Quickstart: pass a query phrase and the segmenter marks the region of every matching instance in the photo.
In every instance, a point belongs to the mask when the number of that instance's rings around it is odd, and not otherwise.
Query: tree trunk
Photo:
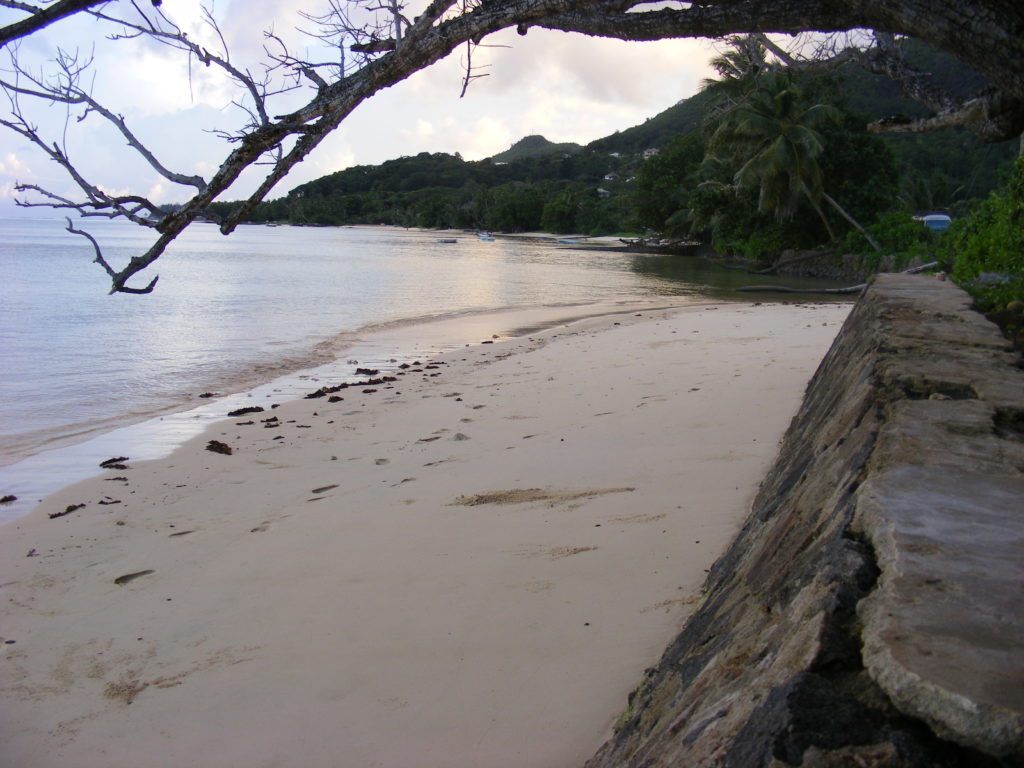
[[[832,228],[820,206],[807,188],[805,183],[802,187],[805,195],[813,208],[823,223],[828,234],[830,243],[835,243],[836,239],[836,236]]]
[[[838,213],[860,232],[874,249],[880,252],[882,248],[872,235],[847,212],[842,207],[839,203],[826,193],[822,192],[822,196]]]

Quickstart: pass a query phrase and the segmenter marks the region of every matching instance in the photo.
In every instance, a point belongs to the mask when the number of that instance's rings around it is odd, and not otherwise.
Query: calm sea
[[[106,275],[92,261],[92,248],[83,238],[65,232],[63,220],[0,219],[0,466],[0,495],[17,494],[22,501],[0,510],[0,519],[22,512],[41,495],[95,471],[97,462],[132,445],[132,459],[154,458],[245,399],[296,396],[312,389],[309,379],[354,377],[354,359],[373,367],[481,340],[485,331],[511,335],[497,310],[561,305],[569,317],[585,304],[667,296],[702,297],[747,278],[718,270],[700,261],[585,250],[549,241],[498,238],[490,243],[471,235],[379,228],[244,227],[225,238],[211,225],[196,225],[186,231],[151,271],[161,277],[153,295],[108,295]],[[119,264],[149,247],[148,233],[125,222],[91,221],[85,226],[99,238],[110,263]],[[386,334],[415,325],[418,333]]]

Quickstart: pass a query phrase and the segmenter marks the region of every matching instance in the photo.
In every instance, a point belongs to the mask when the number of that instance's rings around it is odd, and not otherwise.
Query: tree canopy
[[[112,292],[149,292],[157,278],[138,288],[127,282],[158,259],[173,240],[193,221],[211,215],[211,206],[248,169],[264,165],[264,177],[255,192],[220,220],[221,231],[228,235],[297,163],[301,162],[364,101],[465,46],[466,86],[479,74],[472,66],[472,52],[491,32],[514,27],[522,36],[537,28],[627,40],[723,36],[738,33],[819,33],[785,50],[768,40],[772,51],[795,66],[813,66],[853,58],[895,78],[935,112],[922,120],[893,120],[878,129],[910,130],[963,123],[992,141],[1018,135],[1024,128],[1024,6],[1011,0],[965,0],[951,5],[941,0],[866,0],[858,3],[837,3],[832,0],[709,0],[654,6],[635,0],[435,0],[423,7],[373,0],[311,0],[305,17],[315,36],[333,46],[338,55],[333,62],[310,61],[289,50],[272,32],[268,33],[266,76],[255,76],[234,66],[229,50],[213,50],[194,41],[163,13],[160,0],[24,2],[0,0],[0,5],[26,13],[24,19],[0,30],[0,44],[9,45],[73,14],[89,14],[123,39],[145,34],[177,50],[190,61],[222,69],[235,82],[245,117],[241,126],[221,133],[229,145],[222,163],[209,178],[181,174],[163,166],[136,136],[124,119],[92,98],[88,89],[89,60],[55,51],[56,74],[45,76],[14,65],[15,76],[1,82],[12,108],[0,123],[22,135],[68,172],[82,193],[73,201],[36,187],[21,190],[40,195],[46,204],[87,215],[120,216],[155,230],[154,246],[119,268],[108,263],[96,242],[96,260],[110,275]],[[122,133],[130,150],[144,157],[169,183],[195,189],[187,204],[166,213],[143,195],[110,193],[81,176],[59,144],[41,135],[19,106],[30,98],[77,106],[110,122]],[[987,79],[988,89],[962,101],[935,87],[892,51],[896,34],[927,40],[969,65]],[[310,91],[305,105],[276,115],[274,96],[299,83]],[[824,33],[853,33],[840,48]],[[816,56],[801,57],[814,43],[819,45]]]

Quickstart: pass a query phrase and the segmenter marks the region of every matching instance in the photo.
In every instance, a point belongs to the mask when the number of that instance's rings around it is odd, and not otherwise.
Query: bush
[[[951,277],[974,297],[979,309],[986,312],[1004,309],[1011,301],[1024,301],[1024,158],[1019,158],[1015,164],[1008,183],[977,206],[967,218],[956,221],[943,239],[945,257],[953,264]]]
[[[894,211],[884,215],[867,228],[882,247],[882,253],[875,251],[861,233],[855,230],[848,232],[842,244],[844,252],[861,254],[865,257],[862,261],[873,272],[881,266],[883,256],[892,255],[892,269],[901,269],[916,259],[923,263],[935,260],[938,240],[941,236],[933,232],[921,223],[914,220],[909,213]]]

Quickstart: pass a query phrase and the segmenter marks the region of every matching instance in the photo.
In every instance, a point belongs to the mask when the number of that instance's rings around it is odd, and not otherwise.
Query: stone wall
[[[634,692],[613,736],[586,765],[590,768],[845,766],[1024,766],[1024,369],[995,326],[969,309],[969,297],[951,284],[920,276],[880,275],[863,295],[812,381],[742,531],[708,576],[703,604]]]

